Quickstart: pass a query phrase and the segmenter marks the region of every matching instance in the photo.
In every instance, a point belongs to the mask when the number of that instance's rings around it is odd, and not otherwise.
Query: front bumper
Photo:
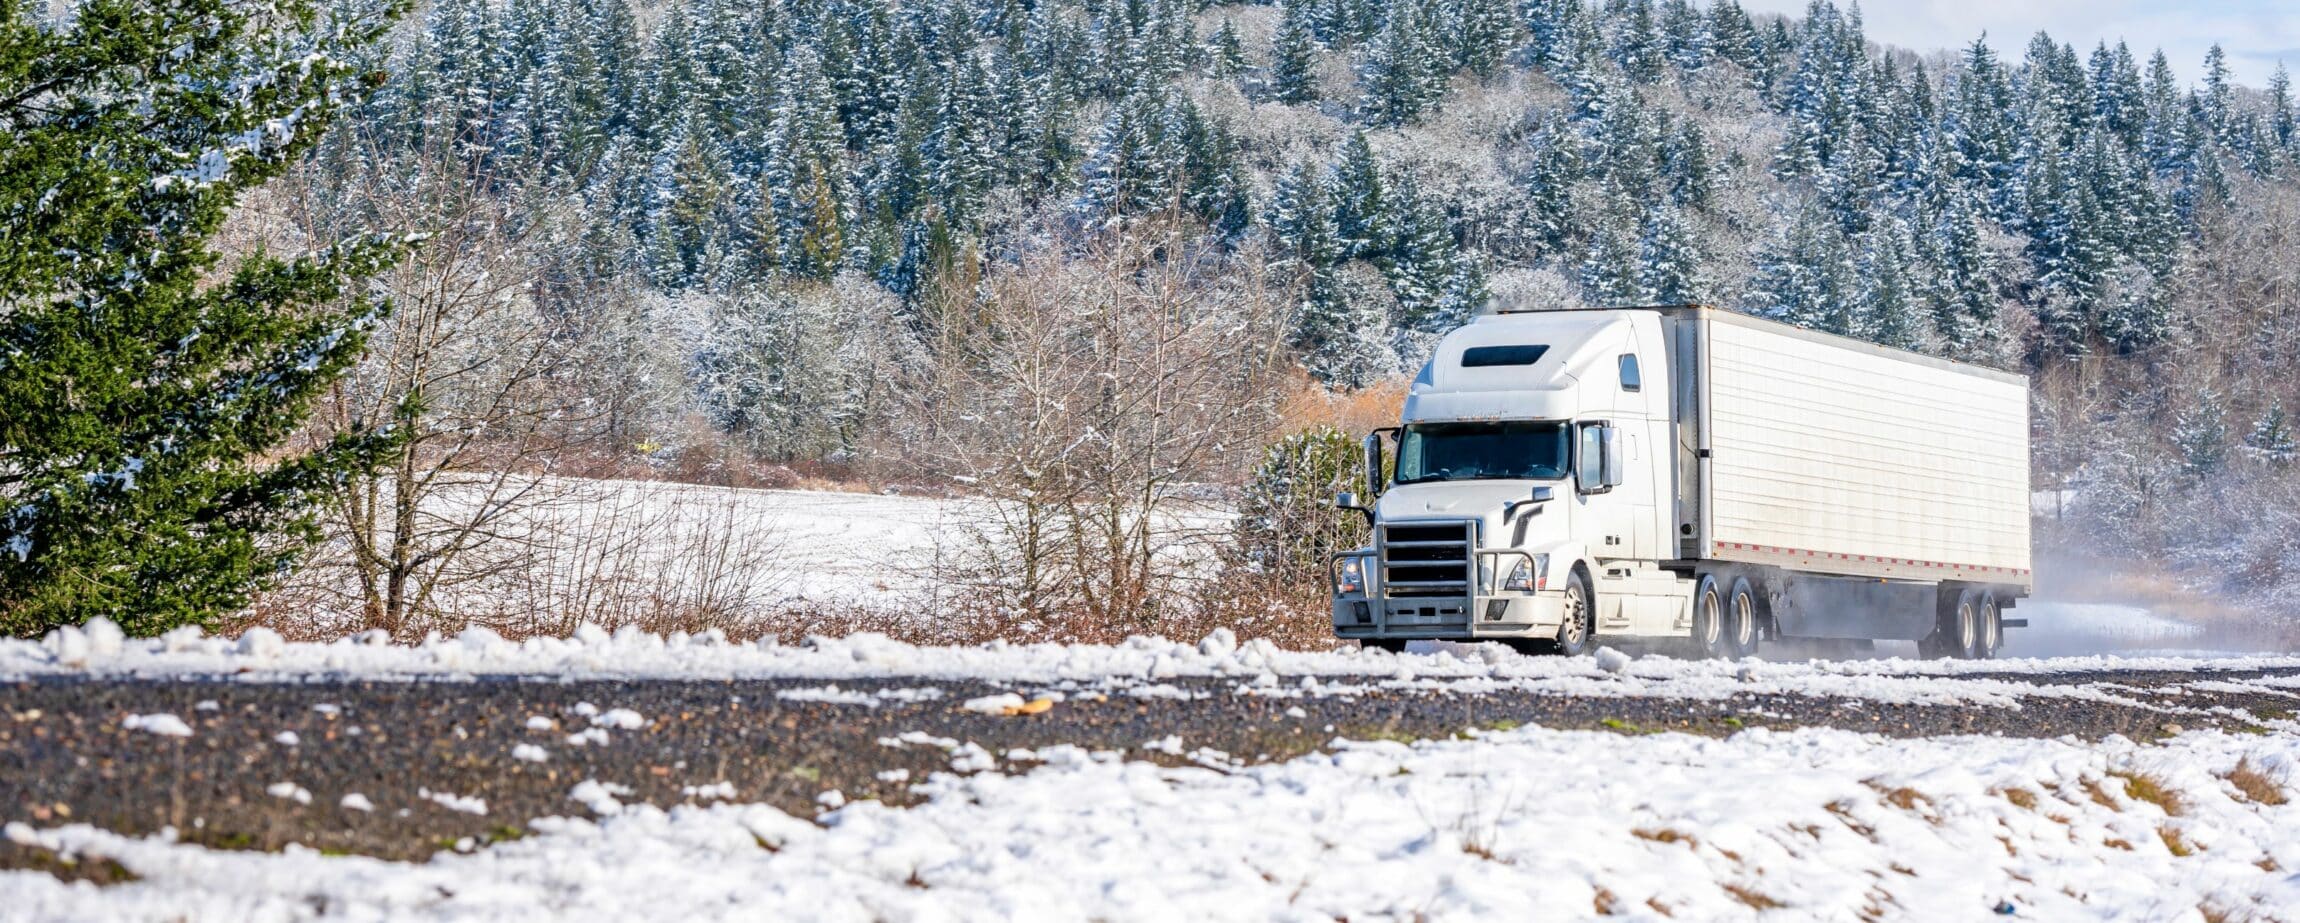
[[[1334,598],[1332,610],[1336,634],[1342,639],[1441,639],[1462,640],[1548,637],[1554,635],[1563,623],[1563,592],[1511,593],[1465,597],[1418,597],[1374,598],[1353,594]]]

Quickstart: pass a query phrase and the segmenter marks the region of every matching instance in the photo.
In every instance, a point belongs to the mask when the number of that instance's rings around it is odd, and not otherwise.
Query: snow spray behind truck
[[[2006,628],[2025,625],[2002,614],[2031,591],[2026,378],[1702,306],[1489,313],[1445,336],[1411,387],[1399,425],[1365,439],[1366,498],[1342,493],[1335,503],[1372,521],[1372,544],[1329,559],[1333,622],[1340,637],[1400,650],[1408,639],[1499,640],[1530,650],[1582,654],[1604,637],[1688,638],[1710,657],[1741,657],[1780,639],[1915,640],[1926,657],[1992,658]]]

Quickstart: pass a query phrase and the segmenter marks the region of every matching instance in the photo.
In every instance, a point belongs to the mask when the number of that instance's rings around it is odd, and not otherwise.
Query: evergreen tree
[[[2234,89],[2224,50],[2216,42],[2208,50],[2204,63],[2204,80],[2196,95],[2201,121],[2218,143],[2228,145],[2234,141],[2236,125]]]
[[[1640,242],[1635,225],[1627,216],[1617,213],[1600,222],[1591,235],[1579,267],[1579,276],[1584,298],[1589,304],[1599,307],[1629,307],[1647,304],[1653,301],[1640,278]]]
[[[2279,63],[2271,78],[2267,89],[2268,125],[2269,134],[2274,144],[2292,157],[2296,145],[2300,145],[2300,139],[2296,139],[2294,102],[2289,74],[2283,63]]]
[[[1759,251],[1751,282],[1751,312],[1801,326],[1847,335],[1856,335],[1861,302],[1858,275],[1849,246],[1835,222],[1817,211],[1808,210]]]
[[[1609,55],[1624,74],[1636,81],[1649,82],[1659,77],[1666,66],[1666,45],[1651,0],[1616,0],[1607,11],[1618,21]]]
[[[1906,349],[1919,349],[1925,342],[1921,295],[1909,270],[1915,248],[1907,225],[1895,217],[1873,227],[1868,239],[1862,277],[1866,284],[1861,306],[1862,312],[1854,331],[1857,335],[1883,345]]]
[[[1289,256],[1287,263],[1314,269],[1329,267],[1343,260],[1342,249],[1334,223],[1334,207],[1328,186],[1311,163],[1303,161],[1281,176],[1276,183],[1264,221],[1277,241]]]
[[[2225,409],[2215,391],[2207,389],[2197,394],[2192,403],[2175,414],[2170,438],[2179,453],[2183,472],[2196,482],[2208,481],[2222,466],[2228,453],[2228,437]]]
[[[1503,62],[1517,35],[1518,20],[1510,0],[1454,0],[1459,16],[1446,35],[1453,41],[1453,64],[1482,78],[1492,76]]]
[[[1390,243],[1384,232],[1392,226],[1385,180],[1366,135],[1359,131],[1346,143],[1334,169],[1332,187],[1335,200],[1335,223],[1340,255],[1344,259],[1375,256],[1388,249]]]
[[[1985,40],[1976,40],[1966,51],[1963,71],[1957,78],[1945,128],[1956,153],[1960,178],[1988,193],[1993,217],[2001,218],[2017,213],[2016,190],[2013,184],[2019,147],[2011,118],[2014,102],[2008,76]]]
[[[1231,19],[1225,18],[1216,32],[1209,41],[1205,54],[1207,63],[1205,70],[1207,76],[1219,79],[1228,79],[1244,71],[1246,61],[1241,40]]]
[[[1435,106],[1443,94],[1448,73],[1439,65],[1441,57],[1428,31],[1432,28],[1417,0],[1400,0],[1392,6],[1387,24],[1362,69],[1368,115],[1377,123],[1394,125],[1412,123]]]
[[[1298,104],[1312,102],[1319,98],[1315,69],[1318,49],[1317,40],[1308,21],[1308,0],[1290,0],[1285,5],[1280,24],[1274,37],[1269,81],[1272,96],[1281,102]]]
[[[348,62],[385,27],[386,19],[329,19],[316,4],[297,0],[90,0],[57,20],[46,8],[11,3],[0,27],[0,196],[0,378],[0,606],[0,633],[23,636],[103,614],[137,635],[208,622],[239,607],[294,559],[312,537],[307,506],[314,491],[363,461],[392,421],[364,421],[370,429],[308,452],[291,444],[314,400],[354,361],[378,304],[353,295],[353,282],[382,268],[398,251],[398,242],[377,237],[344,242],[307,257],[285,261],[260,251],[230,264],[210,245],[240,194],[278,175],[313,145],[360,77]]]
[[[1677,209],[1665,203],[1659,203],[1648,209],[1638,244],[1637,296],[1643,303],[1664,305],[1706,303],[1709,285],[1703,268],[1706,260],[1694,233]]]
[[[1360,389],[1396,372],[1396,356],[1390,346],[1390,326],[1378,307],[1336,268],[1326,267],[1308,272],[1293,324],[1291,342],[1306,369],[1318,379],[1337,388]]]
[[[1960,358],[1984,358],[1993,352],[2000,333],[1998,318],[2000,300],[1996,291],[1994,258],[1984,242],[1979,206],[1968,195],[1954,198],[1936,231],[1938,260],[1934,268],[1934,326],[1942,336],[1947,354]]]
[[[1530,154],[1523,180],[1524,206],[1519,212],[1519,221],[1528,244],[1528,256],[1537,257],[1564,248],[1575,226],[1571,188],[1579,178],[1579,159],[1572,147],[1576,138],[1557,113],[1551,112],[1529,142]]]
[[[1422,193],[1418,177],[1411,170],[1400,173],[1392,187],[1378,237],[1387,243],[1376,256],[1397,302],[1398,327],[1438,333],[1459,320],[1444,318],[1441,308],[1457,280],[1458,246],[1445,215],[1435,198]]]
[[[2280,404],[2271,404],[2244,439],[2246,454],[2273,467],[2282,468],[2289,466],[2295,458],[2300,458],[2300,441],[2296,441],[2290,422]]]

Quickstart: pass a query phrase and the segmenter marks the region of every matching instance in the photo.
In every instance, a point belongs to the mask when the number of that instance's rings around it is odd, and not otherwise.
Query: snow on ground
[[[2300,807],[2282,802],[2300,758],[2294,738],[2192,733],[2155,745],[1977,737],[1895,740],[1831,730],[1748,731],[1728,739],[1525,729],[1423,744],[1338,743],[1334,751],[1252,768],[1170,768],[1062,747],[1038,752],[1045,765],[1024,774],[936,775],[922,784],[929,802],[907,810],[857,802],[808,822],[764,805],[688,805],[666,810],[617,802],[612,779],[572,785],[566,818],[537,820],[528,838],[409,865],[294,848],[278,854],[212,850],[76,827],[7,826],[13,842],[118,861],[139,880],[102,889],[27,871],[0,875],[16,919],[407,919],[1178,920],[1577,919],[1605,913],[1645,919],[1891,919],[2202,920],[2282,917],[2300,904]]]
[[[1441,690],[1476,694],[1518,690],[1579,695],[1650,695],[1702,698],[1769,692],[1858,697],[1883,701],[2013,705],[2026,696],[2072,696],[2127,703],[2136,693],[2107,682],[2031,683],[2020,675],[2113,670],[2162,670],[2210,674],[2233,669],[2300,669],[2300,657],[2082,657],[1995,661],[1919,661],[1887,659],[1827,662],[1697,661],[1664,656],[1563,658],[1518,655],[1497,644],[1437,646],[1434,650],[1400,655],[1354,648],[1315,652],[1283,651],[1263,640],[1240,644],[1223,629],[1194,644],[1140,636],[1118,645],[990,644],[973,647],[919,647],[867,633],[794,645],[729,642],[717,634],[657,636],[628,628],[613,634],[585,625],[568,638],[535,638],[512,643],[483,628],[403,646],[373,632],[325,643],[288,642],[260,627],[233,641],[182,629],[158,639],[126,639],[101,619],[84,628],[64,628],[39,641],[0,639],[0,681],[43,675],[166,678],[205,676],[250,682],[337,678],[462,680],[484,675],[535,675],[563,679],[711,679],[760,678],[844,681],[902,678],[985,681],[1010,685],[1087,687],[1146,697],[1211,694],[1175,685],[1175,679],[1218,678],[1238,693],[1281,697],[1360,694],[1372,690]],[[2248,681],[2272,686],[2287,683],[2274,677]]]

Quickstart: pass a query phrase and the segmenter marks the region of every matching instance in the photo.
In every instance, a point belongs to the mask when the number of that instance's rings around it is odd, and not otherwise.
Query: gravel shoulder
[[[1749,728],[1831,727],[1898,737],[1968,734],[2096,739],[2114,734],[2144,740],[2181,730],[2290,733],[2300,694],[2275,686],[2286,674],[2246,671],[2221,673],[2073,673],[1992,677],[2012,683],[2108,690],[2112,695],[2024,695],[2017,707],[1922,704],[1765,692],[1702,699],[1376,690],[1344,695],[1274,695],[1219,679],[1175,682],[1160,697],[898,678],[829,687],[818,681],[556,681],[527,677],[485,677],[466,682],[27,679],[7,685],[0,721],[0,820],[42,827],[77,822],[136,836],[172,829],[182,839],[215,847],[274,850],[290,845],[405,860],[522,836],[531,818],[591,812],[571,795],[587,780],[605,784],[616,800],[668,806],[717,799],[767,803],[804,817],[846,800],[913,803],[912,784],[935,772],[1028,769],[1032,749],[1064,743],[1173,764],[1193,762],[1224,769],[1304,755],[1338,738],[1420,740],[1523,725],[1636,734],[1671,731],[1721,737]],[[1006,716],[966,710],[966,700],[1013,691],[1034,698],[1053,690],[1063,699],[1038,714]],[[50,868],[70,877],[105,878],[103,867],[58,868],[56,857],[0,844],[0,867]],[[174,715],[190,733],[172,737],[131,716]]]

